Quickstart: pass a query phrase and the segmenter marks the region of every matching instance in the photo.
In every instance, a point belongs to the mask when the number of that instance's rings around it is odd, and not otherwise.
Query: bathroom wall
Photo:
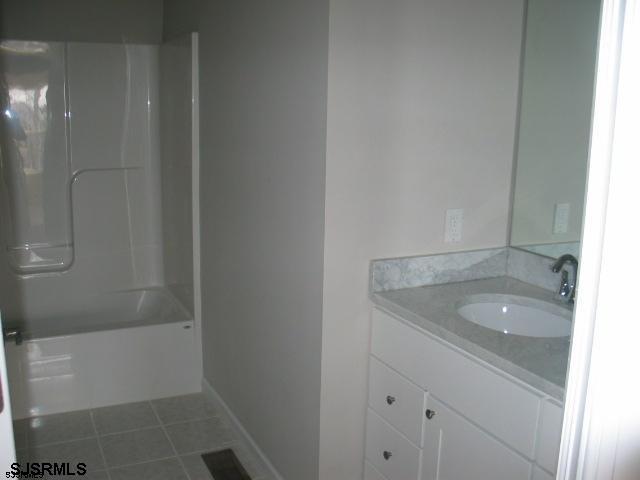
[[[65,59],[69,94],[68,113],[69,157],[69,171],[75,174],[47,186],[65,192],[71,189],[71,201],[61,205],[73,216],[73,263],[67,271],[47,274],[19,276],[10,270],[6,261],[0,262],[0,287],[3,316],[10,322],[46,321],[55,312],[90,294],[163,284],[160,202],[160,170],[158,146],[157,83],[158,49],[152,46],[80,43],[52,44],[65,53],[57,61]],[[48,170],[40,172],[36,170],[28,173],[47,177],[39,182],[45,185],[51,181]],[[64,129],[67,115],[63,106],[58,112]],[[24,89],[31,88],[26,81]]]
[[[202,92],[202,217],[205,374],[285,478],[358,479],[362,474],[370,306],[367,295],[368,261],[377,258],[506,245],[524,4],[507,0],[403,0],[391,3],[380,0],[352,0],[331,2],[329,40],[325,237],[323,266],[317,266],[318,205],[322,202],[320,175],[323,160],[316,142],[323,129],[316,121],[323,109],[321,92],[322,64],[320,24],[310,31],[310,14],[282,16],[283,2],[268,14],[258,7],[241,11],[226,1],[204,7],[196,0],[191,18],[177,1],[165,1],[165,22],[165,35],[198,29],[201,34],[201,83],[212,86]],[[443,243],[445,208],[465,208],[464,240],[456,245]],[[324,273],[321,405],[315,402],[320,320],[313,313],[321,269]],[[318,459],[315,420],[320,406],[320,447]],[[283,160],[303,158],[305,169]],[[319,477],[311,465],[317,459]]]
[[[501,246],[506,244],[519,77],[519,63],[523,18],[523,0],[337,0],[331,2],[330,19],[329,76],[326,190],[320,461],[320,479],[361,479],[367,382],[367,354],[369,346],[370,304],[367,296],[369,259]],[[463,240],[456,244],[444,244],[444,221],[446,208],[464,208]]]
[[[155,43],[162,41],[162,0],[24,0],[0,0],[0,38],[48,41]]]
[[[160,47],[160,141],[161,173],[163,260],[165,284],[189,311],[194,315],[192,185],[192,61],[191,39],[190,35],[185,35],[163,43]]]
[[[205,12],[204,7],[204,0],[164,0],[163,5],[163,37],[165,41],[187,33],[196,32],[200,31],[200,21],[202,20],[203,27],[210,23],[210,19],[202,16]],[[212,12],[211,7],[207,11]]]
[[[317,479],[320,396],[320,350],[321,346],[323,223],[328,21],[328,1],[311,0],[277,0],[270,2],[200,2],[191,22],[181,17],[179,26],[172,26],[172,15],[166,15],[166,32],[177,32],[193,24],[200,33],[202,274],[204,374],[285,479]],[[166,11],[183,6],[177,0],[167,2]]]

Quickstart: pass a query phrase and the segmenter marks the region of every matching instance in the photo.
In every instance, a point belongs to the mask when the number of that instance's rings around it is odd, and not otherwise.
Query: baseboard
[[[244,441],[245,445],[253,455],[261,464],[262,469],[271,477],[275,480],[285,480],[272,464],[268,458],[253,439],[232,411],[220,396],[208,382],[205,378],[202,381],[202,393],[213,402],[224,419],[231,428],[236,436]]]

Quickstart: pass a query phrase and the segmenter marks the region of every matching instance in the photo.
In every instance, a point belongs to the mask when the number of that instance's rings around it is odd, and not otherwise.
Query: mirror
[[[516,151],[510,241],[510,245],[552,257],[568,253],[578,256],[585,190],[600,10],[600,0],[528,0],[521,82],[520,111]]]

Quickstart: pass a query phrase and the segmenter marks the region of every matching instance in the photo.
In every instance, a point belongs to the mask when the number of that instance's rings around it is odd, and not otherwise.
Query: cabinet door
[[[364,466],[364,480],[387,480],[384,476],[377,471],[371,464],[365,461]]]
[[[534,466],[534,471],[533,475],[532,480],[555,480],[555,477],[553,477],[548,473],[536,466]]]
[[[428,404],[433,416],[425,424],[422,480],[529,480],[531,472],[531,464],[523,458],[441,403],[430,397]]]
[[[548,471],[552,473],[556,472],[558,460],[562,429],[563,412],[563,408],[555,402],[550,400],[546,400],[543,405],[538,436],[538,445],[536,457],[536,463]]]
[[[16,454],[14,446],[14,440],[12,418],[10,397],[9,396],[9,384],[7,376],[7,371],[5,359],[4,343],[0,343],[0,473],[3,477],[5,472],[10,472],[10,465],[16,460]],[[0,331],[2,331],[2,321],[0,317]]]

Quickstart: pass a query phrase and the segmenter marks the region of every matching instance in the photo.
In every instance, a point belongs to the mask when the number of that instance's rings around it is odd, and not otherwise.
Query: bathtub
[[[22,418],[152,399],[200,391],[200,377],[197,362],[196,334],[191,314],[164,288],[143,289],[111,292],[87,297],[69,304],[56,300],[31,305],[22,318],[3,318],[4,328],[18,328],[23,340],[21,344],[5,342],[11,403],[14,418]]]

